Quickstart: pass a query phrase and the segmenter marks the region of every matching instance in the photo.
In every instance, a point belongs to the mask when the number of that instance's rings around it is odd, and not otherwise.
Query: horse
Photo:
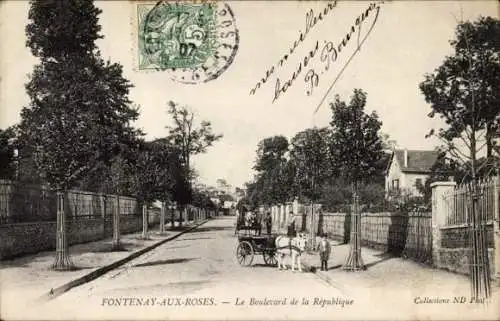
[[[301,233],[298,236],[291,238],[287,236],[281,235],[277,237],[275,241],[276,249],[276,256],[278,264],[278,268],[280,271],[283,267],[286,271],[286,267],[284,263],[284,259],[287,254],[291,257],[291,270],[295,272],[295,264],[297,264],[299,272],[302,272],[301,259],[301,253],[305,251],[306,245],[306,239]]]

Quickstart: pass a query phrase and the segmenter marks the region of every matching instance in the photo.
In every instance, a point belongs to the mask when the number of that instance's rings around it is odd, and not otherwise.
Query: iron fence
[[[470,223],[471,217],[470,218],[472,202],[474,191],[474,186],[470,183],[459,185],[453,192],[452,192],[444,196],[446,214],[446,219],[445,221],[447,226],[466,225]],[[476,190],[478,199],[478,210],[483,221],[483,223],[490,224],[498,216],[500,196],[499,191],[499,180],[496,176],[478,181]]]

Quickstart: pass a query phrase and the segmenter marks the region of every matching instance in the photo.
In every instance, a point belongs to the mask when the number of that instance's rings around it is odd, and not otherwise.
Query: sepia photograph
[[[397,1],[201,0],[4,0],[0,2],[0,282],[0,320],[499,320],[500,310],[500,0]]]

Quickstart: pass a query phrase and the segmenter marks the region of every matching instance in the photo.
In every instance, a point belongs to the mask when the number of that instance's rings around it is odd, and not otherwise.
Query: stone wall
[[[470,248],[443,248],[439,250],[439,256],[440,258],[435,264],[436,267],[450,271],[463,274],[470,274],[470,267],[469,263],[471,258],[472,253]],[[492,248],[488,249],[488,254],[490,270],[490,275],[492,279],[494,278],[496,271],[495,272],[494,256],[494,252]]]
[[[50,222],[16,223],[0,225],[0,260],[6,259],[47,250],[53,250],[55,246],[56,222],[52,221]],[[68,241],[70,245],[94,241],[112,236],[112,220],[106,218],[106,230],[105,227],[105,221],[102,217],[98,219],[80,219],[68,220]],[[121,233],[125,234],[137,232],[142,230],[142,217],[134,215],[122,215],[120,218],[120,225]],[[159,223],[159,213],[151,211],[149,223],[150,227],[156,227]]]
[[[441,247],[446,248],[465,248],[470,246],[470,232],[469,227],[465,226],[459,227],[451,227],[441,228]],[[493,224],[486,225],[486,235],[487,243],[489,248],[493,248],[494,239],[493,234]]]
[[[50,249],[55,247],[56,222],[39,222],[37,223],[20,223],[0,225],[0,259],[10,258],[24,254],[35,253],[41,251]]]

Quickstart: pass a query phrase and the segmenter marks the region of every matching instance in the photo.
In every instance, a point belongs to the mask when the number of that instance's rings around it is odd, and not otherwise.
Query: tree
[[[173,121],[173,125],[165,127],[170,131],[167,137],[170,144],[179,148],[184,168],[184,172],[188,174],[188,184],[190,185],[194,175],[190,165],[191,156],[206,152],[207,148],[211,146],[217,141],[221,139],[223,135],[214,133],[210,122],[205,120],[200,122],[198,127],[194,122],[195,116],[194,112],[189,111],[186,107],[181,107],[173,101],[168,101],[168,112],[172,117]],[[182,212],[184,212],[185,205],[189,203],[192,191],[192,187],[182,186],[186,183],[182,179],[178,181],[182,191],[179,195],[181,200],[181,214],[178,222],[182,225]],[[187,201],[185,197],[189,198]]]
[[[351,250],[344,266],[345,269],[353,271],[363,269],[364,265],[361,255],[361,239],[359,235],[361,228],[358,194],[358,184],[376,174],[377,170],[376,164],[383,155],[381,137],[379,132],[382,124],[378,119],[378,115],[374,112],[370,114],[365,113],[366,99],[366,93],[356,88],[348,106],[338,95],[331,105],[332,113],[332,120],[330,124],[332,128],[332,137],[330,143],[330,148],[336,169],[344,179],[352,184],[353,197]]]
[[[248,195],[254,204],[275,204],[287,201],[292,195],[292,187],[294,176],[293,168],[287,160],[286,155],[288,151],[289,144],[287,138],[283,136],[274,136],[266,138],[259,142],[258,146],[256,162],[254,168],[257,172],[255,179],[254,185],[249,187]]]
[[[330,166],[329,139],[330,131],[326,128],[318,128],[314,127],[297,133],[291,140],[290,157],[289,162],[294,165],[295,173],[295,181],[298,189],[295,194],[306,197],[313,202],[318,200],[321,194],[320,193],[321,188],[331,175]]]
[[[454,55],[446,57],[441,65],[431,74],[426,74],[420,88],[432,110],[428,116],[433,117],[438,113],[447,125],[436,132],[433,128],[428,135],[436,137],[443,142],[442,151],[449,155],[465,169],[472,183],[471,195],[472,255],[471,274],[472,296],[479,300],[490,297],[490,283],[488,257],[484,227],[478,206],[479,198],[477,179],[484,167],[494,169],[496,160],[492,155],[495,133],[499,130],[500,114],[500,91],[500,59],[499,55],[500,43],[496,40],[500,38],[500,20],[489,17],[482,17],[474,22],[457,21],[456,39],[449,41],[454,49]],[[478,160],[480,153],[486,147],[486,159],[480,162]]]
[[[448,126],[437,131],[432,130],[428,135],[436,137],[443,142],[445,151],[453,158],[460,161],[464,165],[469,162],[468,167],[472,166],[473,158],[477,159],[479,153],[486,147],[486,157],[491,158],[494,144],[494,133],[498,130],[500,123],[500,91],[500,58],[498,53],[500,49],[500,44],[494,40],[500,38],[500,20],[489,17],[481,17],[477,22],[460,22],[456,29],[456,39],[449,41],[455,51],[454,55],[445,57],[443,63],[431,74],[426,74],[425,79],[419,86],[427,102],[431,104],[431,111],[428,117],[434,117],[438,113]]]
[[[69,258],[66,234],[66,220],[64,208],[65,192],[76,185],[81,179],[96,169],[99,163],[109,164],[111,159],[120,153],[122,143],[138,133],[128,124],[138,118],[138,111],[129,105],[128,92],[132,85],[122,76],[122,65],[103,61],[94,41],[101,38],[98,16],[102,11],[95,7],[91,0],[80,0],[65,2],[54,0],[42,1],[32,0],[29,15],[29,22],[26,28],[27,44],[34,55],[40,59],[40,64],[35,66],[26,88],[30,101],[29,107],[22,108],[20,130],[23,142],[32,148],[36,165],[42,177],[58,194],[57,235],[55,269],[64,270],[72,268],[72,264]]]
[[[215,134],[212,129],[210,121],[201,121],[198,127],[194,122],[195,114],[187,109],[186,107],[180,107],[175,103],[170,100],[168,104],[169,108],[168,113],[172,116],[174,123],[172,126],[165,126],[169,130],[169,134],[167,138],[172,145],[176,146],[180,149],[183,163],[189,173],[190,171],[190,161],[192,156],[195,155],[206,152],[207,148],[213,145],[216,141],[220,140],[223,136],[222,134]]]
[[[8,128],[4,130],[0,129],[0,179],[10,179],[8,180],[16,179],[16,158],[14,141],[16,137],[13,128]]]
[[[133,176],[133,185],[134,195],[143,207],[143,238],[148,238],[147,206],[151,205],[156,200],[163,202],[175,200],[178,175],[183,172],[183,167],[181,161],[180,152],[173,146],[169,146],[167,139],[161,139],[150,142],[144,142],[141,147]]]
[[[313,248],[315,245],[315,234],[316,230],[313,227],[315,223],[314,203],[318,201],[321,196],[322,188],[331,176],[330,165],[329,141],[330,131],[326,128],[314,128],[307,129],[296,134],[291,140],[291,144],[289,162],[293,167],[294,175],[294,194],[299,197],[305,197],[310,201],[311,209],[311,236]],[[320,210],[319,224],[323,218]],[[317,232],[322,234],[322,231]]]

